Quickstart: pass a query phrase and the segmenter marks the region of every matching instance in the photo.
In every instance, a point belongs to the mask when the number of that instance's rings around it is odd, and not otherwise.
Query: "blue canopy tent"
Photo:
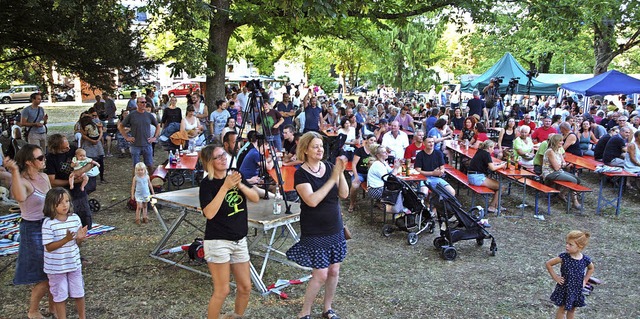
[[[503,82],[500,86],[499,90],[500,94],[505,94],[509,81],[513,78],[519,78],[517,86],[513,89],[515,94],[527,94],[527,72],[515,59],[508,51],[503,57],[488,70],[484,73],[471,81],[461,81],[461,90],[464,92],[472,92],[475,88],[482,90],[485,86],[489,85],[491,78],[503,77]],[[533,78],[529,89],[531,94],[542,95],[555,95],[557,92],[557,85],[541,82]]]
[[[640,93],[640,80],[615,70],[609,71],[585,80],[578,81],[562,84],[561,88],[571,91],[583,94],[586,96],[601,95],[606,95],[625,94],[630,95],[636,93]]]

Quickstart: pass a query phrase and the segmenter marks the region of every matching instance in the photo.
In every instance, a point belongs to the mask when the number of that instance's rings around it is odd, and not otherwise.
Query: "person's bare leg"
[[[69,176],[69,187],[71,191],[74,188],[75,178],[74,174],[72,172]]]
[[[57,319],[66,319],[66,306],[67,302],[66,300],[64,301],[55,303],[56,313]]]
[[[340,263],[331,264],[328,269],[327,278],[325,282],[324,304],[323,313],[331,309],[332,302],[335,295],[336,290],[339,279]]]
[[[75,299],[76,305],[76,307],[78,314],[79,319],[85,319],[86,317],[85,302],[85,298],[83,297],[81,298],[77,298]]]
[[[213,293],[209,301],[207,316],[208,319],[218,319],[220,315],[220,311],[224,302],[230,291],[229,283],[230,277],[230,263],[209,263],[207,265],[212,276],[212,280],[214,289]]]
[[[81,191],[83,191],[85,190],[85,186],[88,184],[89,178],[86,174],[84,174],[81,176],[82,180],[81,187]]]
[[[565,310],[564,306],[559,306],[556,313],[556,319],[564,319],[565,317]]]
[[[243,316],[247,308],[251,291],[251,283],[249,262],[245,262],[243,263],[239,263],[231,264],[231,270],[233,274],[235,280],[236,286],[236,295],[234,309],[235,314]]]
[[[327,278],[328,268],[322,269],[312,269],[312,278],[309,282],[306,289],[304,297],[303,306],[298,316],[299,318],[310,314],[313,303],[319,291],[324,285]]]
[[[39,304],[41,300],[48,291],[49,289],[48,281],[42,281],[42,282],[35,284],[31,291],[30,301],[28,313],[28,318],[42,318],[39,309]]]

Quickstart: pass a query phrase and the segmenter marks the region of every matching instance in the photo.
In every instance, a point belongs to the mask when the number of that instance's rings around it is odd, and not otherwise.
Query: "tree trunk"
[[[207,65],[205,100],[209,112],[214,111],[215,100],[224,99],[226,95],[225,88],[225,79],[228,45],[232,33],[237,28],[237,24],[233,23],[228,17],[226,13],[229,8],[229,1],[225,0],[211,0],[211,5],[220,9],[217,13],[213,14],[210,21],[209,34],[209,45],[206,59]]]
[[[537,71],[540,73],[549,73],[550,67],[551,62],[554,54],[553,52],[545,52],[540,58],[539,56]]]
[[[608,23],[604,20],[601,25],[597,24],[594,25],[594,54],[595,58],[594,75],[598,75],[608,71],[608,66],[615,56],[619,55],[618,51],[613,49],[612,46],[615,27],[612,23]]]

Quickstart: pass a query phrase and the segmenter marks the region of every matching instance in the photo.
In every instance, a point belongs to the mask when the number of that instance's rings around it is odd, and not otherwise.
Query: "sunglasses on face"
[[[40,161],[44,161],[45,159],[45,155],[41,155],[35,158],[33,159]]]

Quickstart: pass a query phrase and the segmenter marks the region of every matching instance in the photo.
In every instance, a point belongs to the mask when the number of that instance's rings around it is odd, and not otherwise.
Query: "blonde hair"
[[[496,143],[489,139],[487,139],[487,140],[479,144],[479,149],[487,150],[491,150],[494,148],[495,144]]]
[[[147,175],[148,175],[148,171],[146,166],[144,162],[139,162],[135,165],[134,170],[134,176],[136,171],[141,168],[142,169],[144,170],[144,174]]]
[[[323,137],[319,133],[311,131],[311,132],[304,133],[299,139],[296,153],[297,159],[303,162],[307,162],[307,156],[306,152],[313,139],[318,139],[323,140]]]
[[[587,245],[590,237],[590,233],[585,231],[576,230],[572,230],[567,234],[566,239],[568,241],[574,241],[580,250],[584,249]]]
[[[558,150],[560,147],[560,142],[562,139],[562,135],[560,134],[553,134],[548,137],[548,149],[552,149],[554,152]]]

